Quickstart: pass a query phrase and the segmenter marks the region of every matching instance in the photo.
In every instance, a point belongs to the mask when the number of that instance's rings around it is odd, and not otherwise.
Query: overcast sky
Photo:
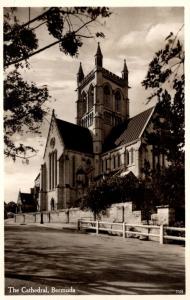
[[[46,104],[51,108],[55,108],[55,112],[58,117],[70,122],[75,122],[76,111],[75,107],[75,103],[77,96],[75,91],[76,87],[76,74],[81,60],[85,75],[94,67],[94,55],[96,51],[98,41],[100,41],[103,57],[103,67],[120,76],[123,65],[123,60],[126,59],[129,72],[129,84],[131,88],[129,91],[130,107],[130,117],[147,108],[146,101],[148,94],[141,85],[142,80],[145,78],[149,63],[153,57],[154,53],[162,47],[165,37],[172,31],[177,32],[184,22],[183,8],[177,7],[157,7],[139,7],[131,8],[124,7],[122,8],[110,8],[113,13],[103,26],[97,24],[90,29],[105,32],[106,38],[101,40],[87,39],[81,49],[78,58],[71,58],[60,52],[58,46],[55,46],[50,49],[35,56],[30,59],[31,68],[22,72],[25,79],[36,82],[39,86],[46,84],[52,97],[50,102]],[[28,192],[40,170],[49,122],[44,121],[42,137],[23,137],[15,136],[18,142],[24,142],[38,148],[40,153],[31,159],[29,165],[25,165],[19,159],[15,163],[8,159],[5,160],[5,202],[16,201],[19,189],[24,192]],[[39,32],[41,45],[47,44],[51,39],[45,30],[42,27]],[[19,8],[19,16],[22,20],[26,20],[28,16],[28,9],[24,8]],[[31,15],[36,16],[39,12],[39,8],[31,8]]]

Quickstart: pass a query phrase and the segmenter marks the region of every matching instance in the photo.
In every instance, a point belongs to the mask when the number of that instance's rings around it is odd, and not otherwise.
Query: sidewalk
[[[43,224],[39,223],[16,223],[15,224],[14,219],[8,219],[6,220],[5,221],[5,225],[12,226],[18,226],[20,225],[25,226],[29,225],[29,226],[33,225],[31,226],[36,226],[49,228],[60,229],[60,230],[63,229],[77,230],[77,224],[75,223],[44,223]]]

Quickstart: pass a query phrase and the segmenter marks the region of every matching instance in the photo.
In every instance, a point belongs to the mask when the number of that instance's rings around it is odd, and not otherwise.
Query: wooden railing
[[[151,237],[155,237],[159,239],[160,244],[164,244],[165,240],[173,240],[184,241],[185,243],[185,237],[173,235],[168,235],[167,233],[168,231],[179,232],[184,232],[185,235],[185,228],[173,227],[166,226],[162,225],[151,225],[133,224],[129,224],[124,222],[122,223],[115,223],[100,221],[81,220],[83,219],[79,220],[78,221],[78,228],[79,230],[86,229],[90,229],[95,231],[97,235],[101,232],[111,232],[121,233],[122,237],[124,238],[135,235]],[[145,229],[147,229],[147,232],[139,231],[138,232],[136,228]],[[159,233],[150,233],[151,229],[157,229],[155,230]],[[120,227],[119,229],[113,228],[113,226],[116,227]]]

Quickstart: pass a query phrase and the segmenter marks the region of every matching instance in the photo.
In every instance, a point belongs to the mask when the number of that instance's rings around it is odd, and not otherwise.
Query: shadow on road
[[[166,245],[162,246],[157,243],[133,240],[129,239],[124,241],[120,238],[104,238],[86,235],[79,235],[75,233],[68,233],[47,229],[35,229],[27,227],[23,228],[8,228],[5,232],[5,277],[11,279],[28,280],[31,284],[45,285],[60,288],[71,286],[76,289],[76,294],[112,294],[116,295],[123,294],[175,294],[177,290],[185,290],[185,286],[184,249],[179,246]]]

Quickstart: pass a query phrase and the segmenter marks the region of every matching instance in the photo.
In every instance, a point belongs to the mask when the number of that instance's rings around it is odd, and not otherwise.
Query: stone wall
[[[100,220],[107,222],[119,223],[124,222],[134,224],[141,224],[141,211],[135,211],[132,202],[127,203],[121,203],[112,205],[111,208],[107,209],[102,215],[101,213]],[[78,208],[69,208],[71,209],[66,209],[47,212],[43,212],[43,222],[46,223],[77,223],[78,219],[82,219],[93,220],[94,218],[93,213],[89,211],[83,211]],[[40,211],[35,213],[17,214],[15,218],[17,223],[41,223],[41,215]]]
[[[153,224],[160,225],[173,225],[175,221],[175,210],[167,205],[163,206],[158,206],[157,209],[157,213],[151,215],[151,220]]]
[[[113,204],[110,208],[105,211],[99,216],[99,220],[112,223],[120,223],[124,222],[128,224],[142,224],[142,216],[141,211],[136,210],[132,202]],[[43,212],[43,223],[77,223],[78,219],[94,220],[93,212],[87,211],[83,211],[78,208],[69,208],[71,209],[66,209],[47,212]],[[151,217],[150,224],[159,225],[171,225],[174,221],[174,217],[175,217],[173,209],[172,209],[167,206],[162,207],[157,207],[157,214],[153,214]],[[15,223],[41,223],[41,212],[36,212],[36,213],[18,214],[15,217]]]
[[[132,224],[141,224],[142,219],[141,212],[142,211],[138,211],[134,210],[135,208],[132,202],[128,202],[124,203],[113,204],[111,207],[112,208],[107,209],[105,213],[101,215],[101,220],[106,222],[117,222],[124,222]]]

